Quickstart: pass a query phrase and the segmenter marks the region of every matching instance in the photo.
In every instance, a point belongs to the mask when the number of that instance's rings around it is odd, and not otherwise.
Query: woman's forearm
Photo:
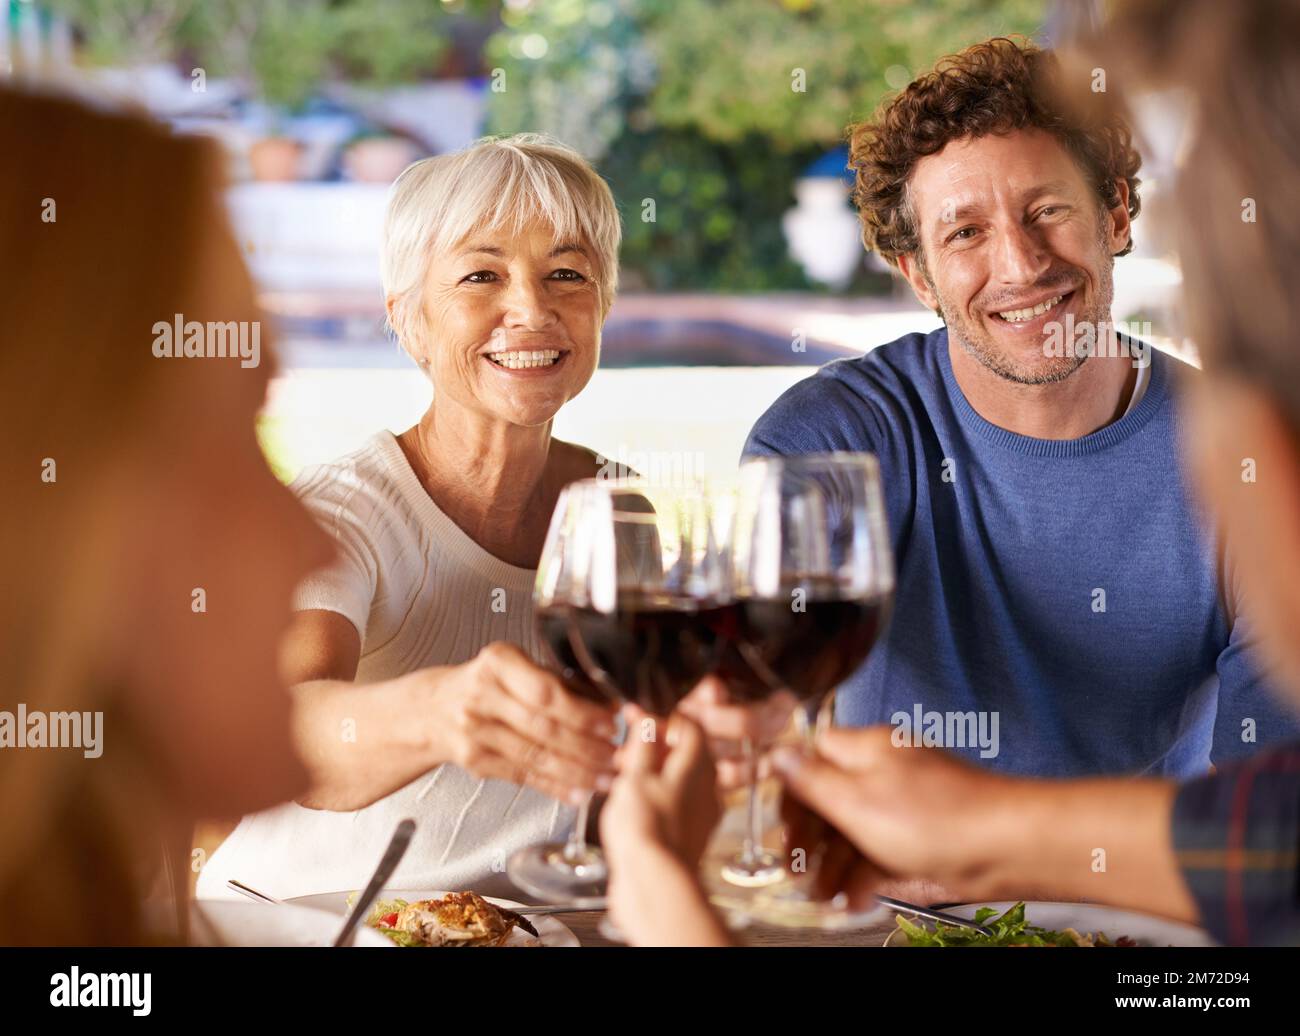
[[[1092,779],[1064,781],[1022,781],[1015,796],[1008,796],[999,822],[988,826],[1000,844],[989,846],[995,863],[989,870],[989,893],[996,898],[1024,898],[1028,889],[1034,894],[1069,900],[1091,900],[1150,912],[1193,923],[1199,918],[1176,861],[1171,831],[1171,812],[1177,784],[1159,779]]]
[[[730,932],[714,912],[695,872],[684,865],[672,852],[658,844],[630,846],[623,852],[613,852],[611,859],[611,906],[615,922],[632,946],[734,946]]]
[[[309,791],[298,801],[308,808],[347,811],[361,808],[381,799],[444,761],[444,753],[430,735],[430,725],[418,719],[428,715],[437,671],[424,670],[390,680],[369,684],[327,680],[305,682],[295,686],[294,734],[296,745],[312,779]]]

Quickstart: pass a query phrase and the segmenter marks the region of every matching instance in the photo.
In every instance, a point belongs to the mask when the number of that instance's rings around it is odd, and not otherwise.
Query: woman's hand
[[[624,707],[628,737],[618,753],[619,773],[602,812],[602,845],[612,838],[615,854],[626,848],[635,851],[650,844],[661,846],[692,869],[697,866],[721,813],[712,758],[702,730],[688,718],[676,713],[665,723],[631,704]]]
[[[744,741],[750,739],[758,752],[758,775],[761,779],[769,774],[768,756],[761,754],[763,747],[775,741],[787,726],[797,704],[796,699],[787,692],[776,693],[764,701],[752,704],[734,703],[722,678],[712,675],[702,680],[678,706],[678,712],[689,717],[702,728],[708,738],[711,752],[717,762],[718,787],[724,792],[745,786],[750,780],[750,764],[745,755]]]
[[[528,784],[548,794],[574,804],[590,791],[605,789],[613,777],[615,713],[568,693],[555,675],[533,663],[521,649],[503,642],[486,646],[468,663],[417,670],[388,680],[355,684],[361,637],[349,619],[328,611],[299,612],[285,654],[286,675],[294,683],[296,744],[312,776],[312,789],[299,801],[309,808],[344,811],[364,808],[444,763],[453,762],[478,775]]]
[[[666,725],[633,706],[627,706],[628,738],[620,752],[621,768],[601,815],[602,844],[610,866],[609,909],[614,922],[632,945],[729,945],[730,936],[711,910],[695,873],[720,813],[714,767],[703,732],[693,721],[677,713]]]
[[[547,794],[577,805],[590,792],[607,790],[613,782],[616,726],[614,711],[571,694],[554,674],[534,663],[521,649],[509,643],[499,642],[485,646],[471,662],[441,670],[430,699],[433,713],[429,720],[439,757],[477,775],[529,785]]]

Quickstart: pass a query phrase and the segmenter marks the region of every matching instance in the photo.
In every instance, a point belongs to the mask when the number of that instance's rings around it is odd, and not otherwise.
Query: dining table
[[[882,909],[864,918],[861,927],[831,928],[800,927],[757,921],[733,928],[737,943],[750,946],[816,947],[821,946],[853,947],[860,946],[881,947],[896,925],[894,912]],[[715,869],[739,850],[744,837],[748,788],[732,789],[723,798],[724,812],[715,830],[702,865],[702,870]],[[572,930],[582,946],[615,946],[624,945],[603,936],[599,930],[604,911],[585,911],[561,914],[555,918]],[[780,785],[768,776],[758,786],[759,808],[767,846],[773,849],[778,843]],[[594,822],[590,833],[595,834],[596,826]],[[597,809],[604,803],[598,800]]]
[[[893,913],[885,913],[880,920],[859,928],[837,929],[795,928],[773,924],[755,923],[736,932],[736,942],[748,946],[822,947],[881,947],[886,938],[896,927]],[[563,915],[557,918],[570,928],[583,947],[605,947],[622,945],[603,936],[598,929],[603,911],[590,911]]]

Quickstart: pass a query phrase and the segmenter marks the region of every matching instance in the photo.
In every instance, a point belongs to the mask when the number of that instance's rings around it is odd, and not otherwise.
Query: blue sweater
[[[1199,372],[1154,349],[1147,393],[1125,418],[1075,440],[1039,440],[1003,430],[978,416],[954,380],[945,329],[903,337],[860,358],[832,362],[784,393],[756,423],[745,454],[792,454],[837,450],[870,451],[879,457],[898,576],[893,623],[864,666],[838,690],[837,721],[846,725],[890,723],[917,741],[959,747],[972,760],[1012,773],[1064,776],[1104,773],[1140,773],[1187,777],[1204,773],[1210,764],[1249,754],[1262,744],[1294,739],[1299,728],[1250,665],[1234,579],[1188,492],[1179,460],[1174,384]],[[948,716],[974,712],[986,725],[979,733]]]

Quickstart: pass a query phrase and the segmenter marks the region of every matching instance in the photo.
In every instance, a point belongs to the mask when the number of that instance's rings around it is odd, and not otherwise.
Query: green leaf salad
[[[975,913],[974,921],[991,929],[991,936],[974,929],[936,923],[932,930],[899,914],[896,918],[898,928],[905,933],[910,946],[1044,946],[1067,947],[1090,946],[1134,946],[1134,941],[1126,936],[1112,942],[1104,933],[1082,934],[1071,928],[1058,931],[1028,924],[1025,915],[1025,904],[1022,900],[996,918],[997,910],[983,906]]]

